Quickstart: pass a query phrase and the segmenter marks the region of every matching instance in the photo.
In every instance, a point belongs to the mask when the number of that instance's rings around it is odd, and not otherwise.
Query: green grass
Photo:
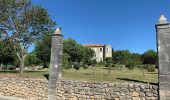
[[[144,75],[142,70],[136,69],[132,71],[125,69],[127,70],[111,70],[111,72],[109,76],[108,71],[109,70],[100,68],[95,68],[94,74],[93,76],[93,72],[92,69],[81,69],[77,71],[73,70],[75,69],[64,70],[63,75],[63,79],[77,80],[94,81],[107,82],[105,81],[112,82],[134,82],[151,83],[157,83],[158,81],[158,76],[157,71],[155,72],[149,72],[145,71]]]
[[[158,76],[157,71],[158,73],[157,69],[156,72],[147,72],[146,69],[143,75],[143,71],[142,71],[138,69],[134,69],[133,71],[127,70],[129,69],[123,70],[116,70],[118,69],[111,70],[110,76],[108,73],[108,70],[100,67],[96,67],[94,70],[94,75],[93,73],[93,69],[82,69],[82,68],[76,71],[77,70],[73,69],[63,70],[63,79],[72,80],[81,80],[85,81],[100,82],[134,82],[151,83],[157,83],[158,81]],[[48,74],[48,69],[44,69],[46,70],[36,71],[28,71],[24,73],[24,77],[35,78],[45,78],[44,75],[44,74]],[[0,71],[0,77],[19,77],[18,72],[12,71]]]

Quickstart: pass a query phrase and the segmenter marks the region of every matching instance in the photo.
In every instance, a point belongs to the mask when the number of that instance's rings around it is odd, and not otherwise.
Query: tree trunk
[[[3,63],[1,62],[0,70],[4,69],[3,68]]]
[[[24,68],[24,58],[21,58],[20,63],[20,75],[23,76]]]
[[[110,70],[110,64],[108,67],[108,73],[110,76],[110,72],[111,68]]]
[[[94,78],[95,70],[94,65],[93,67],[92,65],[93,72],[93,76]]]
[[[20,56],[18,52],[17,55],[20,61],[20,75],[23,76],[24,70],[24,66],[25,56],[27,55],[21,54]]]

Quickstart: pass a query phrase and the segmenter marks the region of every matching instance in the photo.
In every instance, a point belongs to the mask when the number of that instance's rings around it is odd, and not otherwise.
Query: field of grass
[[[92,81],[93,82],[133,82],[150,83],[157,83],[158,81],[158,76],[157,71],[158,73],[157,69],[156,72],[150,72],[144,71],[144,74],[142,70],[136,69],[135,69],[132,71],[125,69],[127,70],[115,70],[117,69],[111,70],[110,74],[108,74],[108,70],[100,67],[96,67],[95,69],[81,69],[77,70],[77,71],[74,69],[63,70],[63,76],[62,74],[63,79],[74,80]],[[45,78],[44,75],[44,74],[48,74],[47,68],[46,70],[36,71],[37,72],[31,71],[25,72],[24,76],[28,78]],[[0,73],[0,77],[17,77],[19,76],[17,72],[13,71],[1,71]],[[94,70],[94,74],[93,75],[93,70]]]
[[[106,69],[99,68],[95,68],[94,75],[93,73],[93,69],[81,69],[77,71],[73,70],[75,69],[64,70],[63,75],[63,79],[77,80],[94,81],[107,82],[105,81],[112,82],[134,82],[151,83],[156,83],[158,82],[158,78],[157,69],[156,72],[149,72],[145,71],[143,74],[143,71],[138,69],[135,69],[132,71],[125,69],[127,70],[111,70],[110,74],[108,74],[108,70]]]

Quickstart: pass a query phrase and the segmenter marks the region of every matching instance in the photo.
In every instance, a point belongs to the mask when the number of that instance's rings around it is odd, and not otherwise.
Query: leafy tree
[[[128,59],[128,61],[126,63],[126,67],[131,70],[133,70],[135,68],[135,64],[136,65],[134,60],[130,59]]]
[[[74,62],[78,62],[79,64],[81,60],[82,61],[84,54],[83,46],[79,44],[77,44],[77,42],[71,38],[67,38],[69,39],[65,39],[63,42],[63,52],[69,54],[70,56],[69,61]]]
[[[80,44],[77,43],[74,39],[70,38],[63,40],[63,67],[65,68],[69,68],[71,63],[75,65],[79,65],[83,63],[89,65],[94,65],[96,63],[94,59],[93,58],[95,53],[94,52],[92,49],[85,47]],[[46,63],[50,62],[51,45],[51,34],[46,34],[44,35],[43,35],[41,40],[37,41],[34,52],[35,52],[37,58],[42,62],[43,62],[44,65],[46,65]],[[80,64],[77,64],[78,63]]]
[[[157,64],[158,59],[157,54],[158,53],[153,50],[147,50],[146,52],[142,54],[143,65],[144,64]]]
[[[89,65],[87,66],[94,65],[97,63],[96,60],[97,59],[94,59],[95,54],[94,50],[90,49],[91,48],[84,47],[84,52],[85,50],[84,55],[84,61],[83,59],[84,64],[85,64]]]
[[[37,60],[36,53],[34,52],[32,52],[28,54],[25,59],[25,65],[27,66],[38,65],[39,61],[40,62],[38,58]]]
[[[3,64],[11,63],[12,64],[15,60],[15,52],[12,50],[14,49],[13,45],[10,41],[9,39],[3,39],[5,40],[0,40],[0,57],[1,69]]]
[[[10,38],[11,42],[12,42],[15,44],[14,46],[18,57],[20,62],[20,74],[23,75],[24,61],[27,54],[27,50],[30,45],[43,34],[48,33],[50,29],[51,30],[54,25],[54,23],[50,18],[46,9],[45,9],[40,6],[34,6],[30,0],[1,0],[0,3],[0,37],[5,37]]]
[[[125,64],[129,58],[130,58],[131,54],[128,50],[116,50],[118,51],[114,51],[112,55],[112,58],[115,63],[121,64]]]
[[[71,68],[70,62],[68,60],[70,57],[71,56],[66,53],[63,53],[62,60],[62,64],[63,68],[67,69]]]
[[[50,62],[51,48],[51,35],[53,34],[47,33],[49,34],[44,34],[42,37],[42,39],[36,42],[35,50],[34,51],[38,60],[43,63],[44,68],[45,67],[48,67],[47,64],[48,63]]]
[[[135,65],[141,65],[142,64],[141,55],[137,53],[132,53],[130,58],[132,59]]]
[[[105,65],[108,69],[108,74],[110,74],[110,72],[112,64],[112,57],[109,57],[105,58],[106,65]]]

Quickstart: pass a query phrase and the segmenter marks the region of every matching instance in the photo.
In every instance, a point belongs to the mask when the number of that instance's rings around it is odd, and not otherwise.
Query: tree
[[[6,37],[10,39],[14,44],[15,50],[20,62],[20,74],[23,75],[24,61],[27,54],[27,50],[28,48],[34,41],[35,40],[41,37],[41,35],[49,32],[55,24],[50,18],[46,9],[45,9],[40,6],[36,6],[32,4],[30,0],[1,0],[0,3],[0,31],[1,35],[0,37]]]
[[[157,54],[158,53],[153,50],[148,50],[142,54],[143,65],[144,64],[157,64],[158,59]]]
[[[71,57],[66,53],[63,53],[62,58],[62,64],[63,68],[67,69],[71,68],[70,62],[67,60]]]
[[[128,59],[128,61],[126,63],[126,67],[131,70],[133,70],[135,68],[135,64],[136,65],[134,60],[132,59]]]
[[[11,63],[12,64],[15,60],[15,52],[13,50],[14,48],[12,43],[11,43],[9,39],[3,39],[5,40],[0,40],[0,58],[1,70],[2,68],[3,63],[4,64]]]
[[[25,61],[25,65],[27,66],[38,65],[40,62],[38,58],[37,60],[36,53],[34,51],[30,53],[26,56]]]
[[[94,50],[90,49],[92,48],[84,47],[84,54],[83,63],[89,65],[87,66],[94,65],[96,62],[95,63],[96,59],[94,59],[95,54]]]
[[[36,44],[34,51],[36,55],[37,59],[39,59],[40,62],[42,62],[44,67],[48,67],[47,64],[48,63],[50,62],[51,50],[51,38],[52,34],[48,33],[46,35],[45,33],[42,37],[42,39],[37,41]]]
[[[81,64],[83,63],[89,65],[94,65],[96,63],[94,58],[93,58],[95,53],[94,52],[92,49],[85,47],[80,44],[77,43],[74,39],[70,38],[63,40],[63,66],[64,68],[68,68],[72,66],[69,66],[70,64],[79,65],[78,67],[79,67],[81,62]],[[51,43],[51,35],[53,34],[46,34],[42,36],[42,39],[37,41],[34,52],[35,52],[37,58],[42,62],[43,62],[43,65],[46,65],[46,63],[50,62]]]
[[[111,68],[110,68],[112,65],[112,57],[108,57],[104,59],[106,60],[105,61],[106,65],[104,66],[108,67],[108,73],[110,76],[110,72]]]
[[[142,65],[141,54],[137,53],[132,53],[131,55],[131,59],[134,61],[135,65],[141,65],[141,63]]]
[[[115,63],[121,64],[125,64],[129,58],[130,58],[131,54],[128,50],[116,50],[118,51],[114,51],[112,55],[112,58]]]
[[[71,62],[75,62],[80,63],[82,60],[84,56],[84,47],[82,45],[78,44],[77,43],[74,39],[70,38],[66,39],[63,41],[63,52],[69,54],[70,56],[69,61]]]

